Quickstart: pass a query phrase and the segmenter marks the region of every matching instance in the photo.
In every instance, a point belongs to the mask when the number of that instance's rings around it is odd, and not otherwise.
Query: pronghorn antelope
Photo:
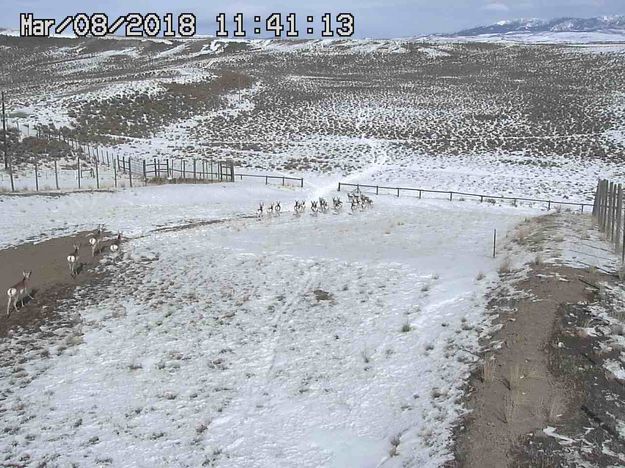
[[[361,198],[361,203],[363,206],[363,208],[367,208],[372,206],[372,199],[363,194],[359,197]]]
[[[72,278],[76,277],[77,273],[77,269],[79,257],[79,246],[75,244],[74,245],[74,250],[67,257],[67,259],[70,271]]]
[[[23,272],[23,279],[11,287],[7,291],[8,298],[7,309],[7,318],[10,314],[11,308],[12,305],[16,312],[18,311],[16,303],[19,299],[22,307],[24,305],[23,301],[25,296],[33,299],[30,293],[29,288],[29,280],[32,272],[31,271],[27,272]]]
[[[113,253],[118,251],[121,243],[121,237],[122,237],[121,233],[118,233],[117,237],[113,240],[110,246],[110,251],[113,252]]]
[[[314,214],[318,213],[319,209],[318,206],[318,202],[316,201],[311,201],[311,210]]]
[[[98,253],[100,245],[100,244],[102,240],[103,232],[102,226],[100,224],[95,234],[91,237],[89,239],[89,243],[91,246],[92,256],[95,257],[97,251]]]
[[[261,203],[260,202],[259,207],[256,212],[257,219],[258,218],[262,218],[264,209],[263,203]]]
[[[340,198],[338,197],[333,197],[333,207],[335,211],[339,211],[342,207],[342,202]]]
[[[270,217],[271,216],[274,214],[274,205],[272,202],[267,209],[267,213]]]
[[[281,210],[281,207],[280,202],[276,202],[274,208],[276,214],[280,214]]]
[[[327,201],[323,198],[320,197],[319,200],[319,209],[322,213],[326,213],[328,210],[328,205]]]
[[[305,209],[305,202],[306,201],[302,202],[296,200],[295,202],[294,211],[296,215],[303,213]]]

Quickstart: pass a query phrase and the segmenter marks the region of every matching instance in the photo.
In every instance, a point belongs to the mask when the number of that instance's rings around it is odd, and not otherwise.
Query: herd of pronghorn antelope
[[[364,210],[372,206],[372,199],[357,191],[347,194],[349,204],[352,211],[360,210]],[[270,216],[279,215],[281,211],[281,207],[280,202],[272,203],[266,207],[261,201],[255,215],[260,219],[264,216]],[[313,215],[320,213],[326,213],[331,211],[327,200],[322,198],[310,202],[310,209]],[[294,207],[294,214],[299,215],[304,214],[308,202],[296,200]],[[335,213],[340,212],[343,207],[343,203],[340,197],[332,197],[332,208]]]
[[[30,279],[32,271],[24,272],[21,280],[7,290],[8,299],[7,308],[7,317],[9,316],[12,308],[17,312],[17,303],[20,302],[20,307],[23,307],[25,298],[33,299],[31,294],[30,283]],[[88,235],[88,243],[91,248],[91,256],[95,257],[108,247],[109,250],[114,253],[118,251],[121,245],[122,237],[120,232],[115,238],[104,240],[104,232],[101,224],[92,235]],[[71,277],[74,278],[78,275],[80,243],[73,245],[73,250],[67,255],[67,261]]]

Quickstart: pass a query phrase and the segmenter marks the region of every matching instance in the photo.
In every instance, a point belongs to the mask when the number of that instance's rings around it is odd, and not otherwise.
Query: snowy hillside
[[[625,33],[625,16],[616,15],[584,19],[580,18],[560,18],[549,20],[539,19],[535,18],[531,19],[524,19],[504,20],[489,26],[484,26],[463,30],[457,33],[458,36],[476,36],[484,34],[503,34],[525,32],[615,32]]]
[[[449,40],[504,41],[512,41],[522,43],[566,43],[570,44],[589,43],[625,43],[625,16],[617,16],[619,15],[584,19],[578,18],[560,18],[551,20],[537,19],[526,19],[504,20],[491,25],[467,29],[451,35],[440,35],[437,37]]]

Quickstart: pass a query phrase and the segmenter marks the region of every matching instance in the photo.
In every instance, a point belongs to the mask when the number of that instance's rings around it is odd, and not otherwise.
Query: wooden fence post
[[[196,163],[196,158],[193,158],[193,178],[195,184],[197,178]]]
[[[497,235],[497,231],[498,230],[494,229],[493,244],[493,258],[497,257],[496,256],[496,245]]]
[[[147,185],[147,175],[146,160],[144,159],[142,163],[143,169],[143,175],[144,181]]]
[[[183,181],[186,180],[186,160],[183,159],[182,162],[182,175]]]
[[[166,162],[167,178],[171,177],[170,176],[170,169],[169,160],[167,157]]]
[[[601,226],[601,230],[604,231],[606,226],[607,207],[608,181],[606,180],[603,181],[602,200],[602,205],[601,209],[602,213]]]
[[[133,187],[132,178],[131,158],[132,157],[129,157],[128,160],[128,165],[129,183],[131,188]]]
[[[78,189],[82,188],[81,187],[81,174],[80,161],[80,157],[78,153],[77,158],[77,171]]]
[[[608,219],[606,230],[607,237],[610,241],[612,239],[613,211],[613,193],[614,183],[610,181],[609,185],[608,196],[608,206],[607,221]]]
[[[611,203],[610,207],[611,209],[610,216],[611,222],[609,228],[608,238],[613,241],[614,239],[614,228],[616,224],[615,220],[616,208],[616,183],[611,183]]]
[[[95,165],[96,183],[96,188],[99,189],[100,189],[99,176],[99,159],[100,158],[96,157],[95,161]]]
[[[600,187],[600,181],[598,181],[594,199],[592,215],[594,217],[598,216],[597,215],[597,210],[599,197]],[[583,211],[583,204],[582,206],[582,213]]]
[[[113,158],[113,164],[114,182],[114,186],[116,189],[118,185],[117,182],[117,167],[115,158]]]
[[[36,191],[39,191],[38,174],[38,165],[37,158],[35,158],[34,169],[35,167],[35,179]]]
[[[622,185],[618,184],[617,200],[616,219],[615,239],[616,243],[616,251],[618,252],[620,248],[621,244],[621,235],[623,227],[622,222],[623,192]]]
[[[54,160],[55,179],[55,181],[56,189],[59,190],[58,173],[58,167],[57,160]]]

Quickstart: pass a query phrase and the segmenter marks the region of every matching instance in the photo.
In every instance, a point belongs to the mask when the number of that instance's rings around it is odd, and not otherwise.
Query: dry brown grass
[[[512,270],[511,263],[511,259],[507,256],[502,262],[498,270],[499,274],[509,274]]]
[[[481,378],[482,382],[490,383],[490,382],[494,381],[496,369],[496,363],[495,359],[491,357],[486,359],[482,366],[481,373]]]

